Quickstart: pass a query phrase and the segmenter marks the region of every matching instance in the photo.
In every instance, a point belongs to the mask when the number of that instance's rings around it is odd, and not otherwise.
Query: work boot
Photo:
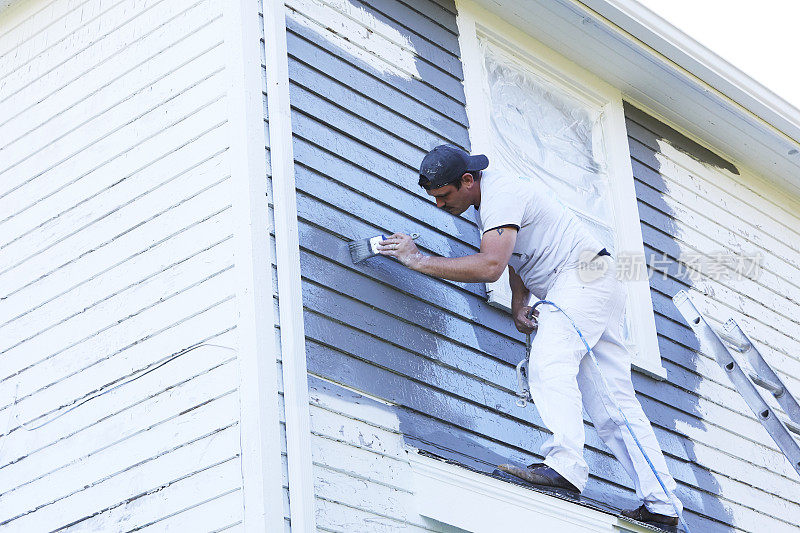
[[[499,465],[498,469],[524,480],[534,485],[563,489],[571,492],[580,493],[579,489],[562,476],[557,471],[542,463],[536,463],[524,468],[508,464]]]
[[[679,522],[678,516],[672,516],[650,512],[643,504],[639,508],[631,510],[626,510],[621,513],[624,517],[650,524],[668,526],[677,526]]]

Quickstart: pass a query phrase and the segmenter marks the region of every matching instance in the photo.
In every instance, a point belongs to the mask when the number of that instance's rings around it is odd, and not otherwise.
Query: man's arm
[[[515,314],[523,307],[527,304],[530,293],[524,285],[523,281],[513,268],[509,267],[509,281],[512,294],[511,303],[512,312]]]
[[[394,234],[381,243],[378,248],[381,254],[396,258],[404,265],[414,270],[436,277],[462,282],[493,282],[500,278],[507,265],[513,251],[517,235],[517,229],[512,227],[491,229],[483,234],[480,253],[462,257],[452,258],[423,255],[408,235],[402,234]]]
[[[513,268],[509,267],[509,281],[512,294],[511,303],[512,315],[516,328],[523,333],[529,334],[538,326],[534,318],[533,322],[527,318],[527,314],[530,309],[527,305],[530,294],[523,281]],[[538,309],[534,314],[538,316]]]

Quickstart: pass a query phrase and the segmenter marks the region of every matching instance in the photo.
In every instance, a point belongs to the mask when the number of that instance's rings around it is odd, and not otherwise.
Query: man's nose
[[[444,200],[440,198],[437,198],[436,200],[436,204],[438,208],[440,208],[444,206],[445,204]]]

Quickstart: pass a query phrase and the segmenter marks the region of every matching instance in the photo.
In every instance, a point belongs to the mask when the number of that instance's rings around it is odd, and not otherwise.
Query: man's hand
[[[379,254],[395,258],[406,267],[421,273],[458,282],[492,282],[497,280],[506,268],[515,244],[517,232],[516,228],[504,227],[485,232],[481,242],[481,249],[479,253],[461,257],[451,258],[427,255],[420,252],[410,236],[400,233],[395,233],[379,243],[377,247]]]
[[[531,306],[525,306],[518,309],[514,314],[514,322],[518,331],[525,334],[529,334],[538,328],[538,323],[536,319],[539,314],[538,310],[534,311],[532,320],[527,318],[528,314],[531,310]]]
[[[424,255],[419,250],[410,236],[402,233],[395,233],[379,243],[378,250],[380,254],[396,258],[401,264],[415,270]]]

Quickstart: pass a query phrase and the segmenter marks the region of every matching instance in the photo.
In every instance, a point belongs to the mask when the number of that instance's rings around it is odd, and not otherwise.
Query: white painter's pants
[[[531,347],[529,381],[532,398],[545,425],[554,434],[544,444],[541,451],[547,465],[557,471],[580,490],[585,488],[588,478],[588,467],[583,455],[585,437],[581,403],[590,416],[599,435],[621,463],[634,482],[637,494],[651,512],[669,515],[675,514],[669,500],[631,436],[604,387],[596,367],[570,322],[551,306],[543,304],[538,307],[538,329]],[[592,260],[606,262],[608,269],[599,279],[582,283],[576,269],[559,272],[546,298],[560,306],[577,324],[594,352],[611,394],[620,406],[667,488],[672,492],[676,485],[666,466],[664,458],[651,426],[635,395],[630,376],[631,354],[622,341],[622,333],[626,293],[625,286],[616,276],[613,260],[605,255]],[[675,506],[681,511],[681,502],[674,497]]]

